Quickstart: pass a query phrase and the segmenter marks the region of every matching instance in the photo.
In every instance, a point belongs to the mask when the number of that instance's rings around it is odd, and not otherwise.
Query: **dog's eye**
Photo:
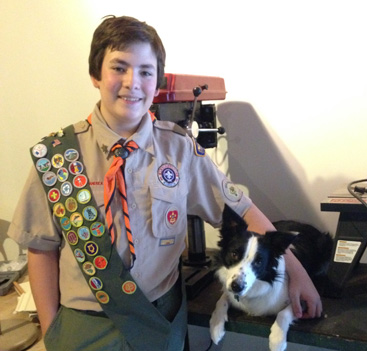
[[[254,265],[256,266],[260,266],[262,264],[263,260],[261,256],[257,256],[254,261]]]
[[[232,259],[237,260],[239,259],[239,255],[238,251],[232,251],[231,254]]]

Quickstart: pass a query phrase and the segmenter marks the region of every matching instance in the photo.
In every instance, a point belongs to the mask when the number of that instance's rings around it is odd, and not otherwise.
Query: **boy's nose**
[[[124,86],[132,90],[135,89],[137,89],[139,86],[139,81],[136,73],[133,72],[133,70],[128,70],[124,76]]]

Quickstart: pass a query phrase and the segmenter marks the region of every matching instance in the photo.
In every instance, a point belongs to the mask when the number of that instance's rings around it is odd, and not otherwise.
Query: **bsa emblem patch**
[[[127,281],[123,283],[122,287],[122,291],[126,294],[130,295],[135,293],[136,289],[137,288],[135,283],[132,281]]]
[[[161,165],[158,170],[158,178],[161,183],[165,186],[170,187],[175,187],[179,182],[179,173],[176,167],[168,163]]]

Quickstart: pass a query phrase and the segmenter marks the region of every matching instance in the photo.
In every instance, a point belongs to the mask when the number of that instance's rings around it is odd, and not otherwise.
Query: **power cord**
[[[350,194],[357,199],[366,207],[367,207],[367,203],[366,202],[362,197],[361,195],[367,193],[367,187],[358,186],[354,186],[354,188],[353,189],[353,185],[364,182],[367,182],[367,179],[361,179],[363,180],[359,180],[351,182],[348,184],[347,188]]]

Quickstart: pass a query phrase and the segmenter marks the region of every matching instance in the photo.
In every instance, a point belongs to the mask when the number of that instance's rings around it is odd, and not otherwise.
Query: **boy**
[[[184,291],[180,278],[179,261],[185,245],[187,214],[196,214],[214,226],[220,225],[225,202],[245,219],[251,230],[263,233],[274,228],[268,220],[247,197],[237,190],[233,192],[233,186],[205,154],[195,153],[197,146],[179,127],[169,122],[156,121],[148,111],[164,76],[165,51],[162,43],[154,28],[131,17],[107,17],[94,33],[89,60],[89,70],[93,85],[100,91],[101,99],[88,119],[65,129],[35,145],[31,150],[35,165],[28,179],[9,230],[9,236],[28,247],[29,277],[47,350],[57,351],[146,350],[160,350],[177,351],[183,349],[186,330],[186,317]],[[308,316],[313,317],[321,313],[320,299],[307,275],[292,254],[287,254],[287,263],[294,309],[300,313],[300,297],[308,303]]]

